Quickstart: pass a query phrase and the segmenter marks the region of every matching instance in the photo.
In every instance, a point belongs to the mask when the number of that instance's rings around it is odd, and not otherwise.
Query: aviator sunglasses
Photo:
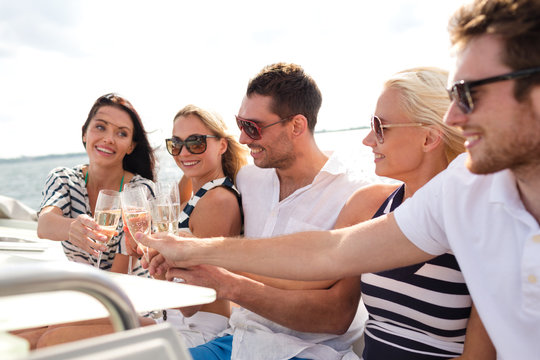
[[[251,120],[245,119],[238,116],[234,116],[236,117],[237,124],[240,130],[245,132],[247,136],[254,140],[260,140],[262,137],[262,130],[269,127],[277,124],[291,119],[295,115],[292,115],[275,122],[265,126],[261,127],[255,122]]]
[[[383,129],[387,128],[398,127],[407,127],[416,126],[420,127],[425,125],[426,124],[418,123],[409,123],[391,124],[387,124],[383,125],[380,118],[378,116],[374,115],[373,115],[371,119],[371,129],[374,133],[376,135],[377,141],[381,144],[385,143],[384,142],[384,133]]]
[[[540,67],[533,68],[512,72],[505,74],[472,81],[461,80],[456,82],[447,90],[451,101],[456,101],[459,108],[463,113],[468,114],[472,112],[474,108],[473,98],[472,100],[471,90],[475,87],[491,83],[527,77],[539,72],[540,72]]]
[[[201,135],[195,134],[189,136],[183,141],[177,137],[173,137],[165,140],[167,150],[172,156],[176,156],[180,154],[184,145],[190,154],[201,154],[205,152],[207,148],[207,143],[206,138],[218,138],[218,136],[210,135]]]

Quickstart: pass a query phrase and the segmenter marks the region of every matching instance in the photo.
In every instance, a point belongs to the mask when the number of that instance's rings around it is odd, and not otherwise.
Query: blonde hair
[[[419,67],[398,72],[391,77],[385,82],[384,87],[399,90],[400,102],[401,109],[405,111],[412,121],[421,123],[427,125],[440,131],[443,139],[447,161],[451,162],[456,156],[465,151],[464,142],[465,140],[457,128],[447,125],[443,120],[445,114],[450,104],[450,102],[446,87],[448,76],[448,72],[439,68],[431,67]]]
[[[224,174],[229,177],[235,182],[236,180],[236,176],[241,167],[247,164],[247,149],[236,140],[232,135],[228,133],[228,129],[225,123],[219,115],[190,104],[181,109],[174,117],[173,124],[180,117],[185,117],[189,115],[194,115],[202,121],[205,126],[209,129],[212,134],[227,141],[227,150],[222,156],[222,160],[221,161]]]

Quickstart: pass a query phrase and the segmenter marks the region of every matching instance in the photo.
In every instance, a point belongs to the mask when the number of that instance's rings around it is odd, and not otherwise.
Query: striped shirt
[[[59,208],[62,212],[64,217],[75,218],[82,214],[93,217],[90,207],[88,195],[82,169],[86,165],[79,165],[73,168],[59,167],[54,169],[50,172],[44,188],[42,192],[42,200],[40,205],[40,209],[49,206],[53,206]],[[118,227],[119,235],[115,236],[112,240],[108,250],[103,252],[100,264],[100,268],[104,270],[110,270],[115,256],[118,253],[126,254],[122,220],[121,218]],[[75,262],[95,265],[98,259],[74,245],[67,239],[62,241],[62,247],[68,259]],[[137,175],[131,179],[130,184],[140,184],[146,186],[152,195],[154,194],[153,189],[154,185],[152,181]],[[133,274],[146,276],[147,272],[138,265],[133,269]]]
[[[363,356],[365,360],[400,359],[441,359],[457,357],[462,353],[467,323],[470,313],[472,301],[455,257],[449,252],[427,262],[382,272],[365,274],[361,277],[362,295],[369,317],[365,329],[365,346]],[[383,203],[374,218],[392,211],[402,203],[404,192],[404,184]]]

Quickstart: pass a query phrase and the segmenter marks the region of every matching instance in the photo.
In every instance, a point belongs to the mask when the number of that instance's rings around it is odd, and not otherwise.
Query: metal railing
[[[122,289],[98,270],[85,265],[73,263],[64,264],[60,270],[54,263],[26,263],[14,265],[3,266],[0,278],[0,296],[7,296],[56,291],[75,291],[84,293],[95,298],[108,310],[114,330],[119,331],[137,328],[140,324],[132,303]]]

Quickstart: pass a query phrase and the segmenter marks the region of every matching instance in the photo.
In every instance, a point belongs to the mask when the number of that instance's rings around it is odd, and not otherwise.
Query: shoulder
[[[272,168],[260,168],[252,164],[250,164],[241,168],[236,177],[236,183],[240,192],[244,192],[242,188],[249,188],[255,185],[259,186],[262,181],[271,181],[275,175],[275,170]]]
[[[143,177],[137,174],[133,174],[129,173],[133,176],[132,177],[129,181],[125,181],[131,184],[141,185],[146,187],[149,192],[151,193],[152,197],[155,195],[155,183],[151,180]]]
[[[340,213],[338,220],[337,226],[340,227],[353,225],[357,223],[371,219],[380,206],[390,195],[394,191],[401,185],[397,184],[382,184],[377,183],[363,187],[355,191],[347,201]]]
[[[238,199],[236,194],[229,189],[222,186],[217,186],[207,191],[204,195],[199,201],[196,207],[208,207],[229,208],[234,205],[238,206]]]

